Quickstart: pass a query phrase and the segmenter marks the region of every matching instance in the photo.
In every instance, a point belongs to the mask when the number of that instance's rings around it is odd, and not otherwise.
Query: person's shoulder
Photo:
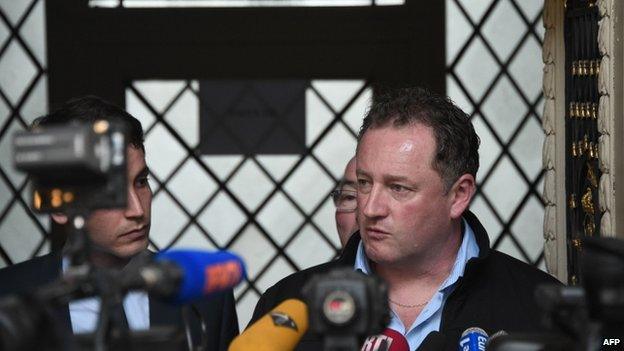
[[[60,256],[55,254],[50,253],[45,255],[34,258],[0,269],[0,295],[15,293],[25,292],[52,281],[57,278],[60,268]]]
[[[510,277],[516,279],[520,282],[532,285],[547,284],[561,284],[561,282],[551,275],[541,270],[534,266],[513,257],[509,255],[496,250],[491,250],[489,256],[490,266],[506,274]]]
[[[327,273],[331,269],[339,266],[338,262],[334,261],[331,261],[308,268],[291,274],[282,279],[271,287],[267,289],[263,296],[269,297],[275,295],[283,295],[284,299],[291,298],[302,298],[301,291],[305,285],[314,275]]]
[[[341,266],[338,261],[331,261],[293,273],[280,280],[264,292],[257,303],[249,324],[253,323],[282,302],[292,298],[299,299],[303,299],[303,289],[307,282],[314,276],[318,274],[322,274],[327,272],[333,268]]]
[[[353,234],[337,259],[302,270],[291,274],[280,280],[272,286],[267,289],[261,296],[256,305],[250,324],[271,310],[285,300],[293,298],[299,299],[303,299],[303,289],[309,280],[315,275],[328,273],[332,269],[340,267],[353,267],[360,239],[359,233]]]
[[[45,255],[36,257],[25,261],[20,262],[4,268],[0,269],[0,276],[4,276],[16,274],[21,274],[33,271],[36,272],[42,269],[47,268],[57,260],[60,264],[60,260],[57,255],[50,253]]]

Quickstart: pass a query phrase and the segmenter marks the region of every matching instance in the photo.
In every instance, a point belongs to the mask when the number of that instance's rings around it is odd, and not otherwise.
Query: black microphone
[[[505,331],[503,330],[499,330],[501,331],[496,332],[489,337],[485,345],[485,349],[488,350],[490,349],[490,345],[497,339],[503,336],[505,336],[509,334]]]
[[[488,351],[540,351],[544,350],[553,351],[567,351],[576,349],[574,343],[569,339],[555,335],[549,334],[517,334],[515,335],[501,335],[495,338],[488,343],[487,348]]]
[[[422,342],[420,346],[415,351],[438,351],[444,349],[447,342],[446,336],[438,331],[431,331],[425,338]]]

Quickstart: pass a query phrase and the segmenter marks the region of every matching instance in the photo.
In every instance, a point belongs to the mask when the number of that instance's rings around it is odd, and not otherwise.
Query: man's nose
[[[362,208],[362,212],[367,218],[384,217],[387,215],[387,200],[382,188],[379,186],[373,186],[371,190],[367,195]]]
[[[124,214],[126,217],[131,218],[142,217],[145,212],[139,196],[135,190],[131,188],[128,190],[128,194],[127,205]]]

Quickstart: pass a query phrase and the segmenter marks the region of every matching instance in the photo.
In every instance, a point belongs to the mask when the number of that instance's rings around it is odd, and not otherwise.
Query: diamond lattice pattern
[[[336,255],[339,244],[333,221],[333,208],[328,196],[355,148],[355,135],[373,92],[365,81],[312,81],[306,90],[306,150],[304,155],[205,156],[198,153],[199,115],[198,81],[159,81],[134,81],[126,90],[127,109],[141,121],[146,132],[146,143],[154,193],[154,221],[151,248],[175,247],[226,248],[242,254],[250,267],[249,280],[235,290],[241,327],[247,322],[260,293],[287,274],[330,259]],[[540,127],[541,95],[541,1],[499,0],[447,0],[447,94],[471,115],[482,142],[478,193],[472,206],[490,233],[494,246],[532,264],[543,265],[542,232],[543,201],[538,190],[543,182],[540,158],[543,134]],[[44,239],[48,224],[46,219],[34,216],[27,208],[25,178],[10,167],[10,134],[25,127],[31,120],[47,111],[44,0],[0,1],[0,266],[8,265],[48,251]]]
[[[241,323],[246,323],[259,296],[264,290],[288,273],[330,260],[338,253],[339,243],[333,220],[333,205],[328,196],[341,176],[344,167],[355,151],[357,130],[372,94],[371,88],[363,81],[314,80],[310,82],[305,91],[306,120],[305,151],[302,155],[202,155],[199,151],[199,112],[202,107],[197,81],[134,81],[126,90],[127,110],[141,121],[146,132],[147,159],[152,175],[154,216],[151,237],[151,247],[157,250],[170,247],[201,247],[227,249],[242,255],[248,265],[248,281],[235,290]]]
[[[542,235],[543,203],[540,192],[543,175],[541,164],[541,148],[544,136],[541,127],[542,96],[541,89],[542,64],[541,59],[541,48],[543,36],[542,15],[543,1],[501,0],[446,0],[447,56],[447,94],[471,116],[477,132],[481,138],[480,157],[481,168],[477,177],[478,191],[471,208],[480,217],[489,233],[492,246],[519,259],[543,268],[543,239]]]
[[[0,2],[0,267],[19,262],[49,252],[49,246],[46,241],[49,224],[47,217],[34,215],[29,209],[29,193],[25,176],[12,168],[11,136],[14,132],[22,130],[35,118],[48,112],[45,31],[45,0],[12,0]]]

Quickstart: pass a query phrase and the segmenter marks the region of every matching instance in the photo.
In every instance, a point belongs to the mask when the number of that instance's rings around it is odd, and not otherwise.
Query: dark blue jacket
[[[480,327],[490,335],[501,330],[509,332],[538,332],[543,331],[540,325],[542,314],[536,303],[534,293],[536,286],[547,283],[560,284],[556,279],[540,270],[503,253],[490,249],[489,239],[486,231],[474,214],[467,211],[464,216],[474,232],[479,249],[479,256],[468,261],[464,276],[460,278],[455,289],[448,298],[443,308],[440,332],[445,336],[446,342],[444,350],[457,351],[461,333],[469,327]],[[285,278],[267,290],[258,301],[250,325],[284,300],[291,298],[303,299],[301,289],[313,275],[325,273],[336,267],[353,267],[360,238],[359,233],[355,233],[350,239],[343,251],[341,257],[336,260],[295,273]],[[314,351],[323,349],[320,339],[306,332],[296,350]]]
[[[31,292],[58,279],[61,275],[62,261],[60,254],[48,254],[0,270],[0,296],[5,296],[11,294],[21,294]],[[232,291],[230,291],[193,304],[201,314],[206,324],[208,337],[208,351],[226,351],[230,342],[238,333],[238,323]],[[181,307],[168,304],[150,295],[149,302],[150,328],[161,326],[183,327]],[[66,304],[51,309],[51,315],[54,321],[54,325],[62,335],[71,335],[71,326],[69,308]],[[200,324],[194,315],[190,312],[191,328],[195,345],[199,344]]]

